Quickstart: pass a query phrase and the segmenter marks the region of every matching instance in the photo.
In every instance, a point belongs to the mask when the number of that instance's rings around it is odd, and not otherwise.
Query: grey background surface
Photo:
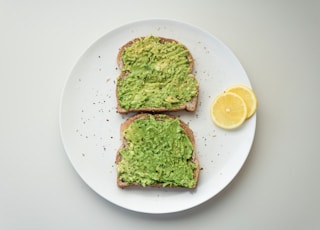
[[[0,229],[108,229],[113,226],[122,229],[261,229],[320,229],[320,191],[319,110],[320,60],[320,1],[273,1],[200,0],[196,1],[172,0],[152,1],[101,1],[97,0],[65,1],[10,1],[0,0],[0,143]],[[59,104],[64,84],[73,66],[85,50],[95,41],[110,30],[129,22],[149,18],[162,18],[184,21],[209,31],[233,50],[247,72],[259,100],[256,135],[251,152],[243,168],[230,185],[215,197],[202,205],[184,212],[164,215],[149,215],[131,212],[118,207],[101,198],[84,183],[72,167],[64,151],[59,132]]]

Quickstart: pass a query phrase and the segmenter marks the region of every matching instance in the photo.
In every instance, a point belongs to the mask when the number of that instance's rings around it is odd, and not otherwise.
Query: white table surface
[[[79,1],[18,1],[0,0],[0,101],[1,105],[0,128],[0,229],[109,229],[115,227],[119,229],[310,229],[320,229],[320,141],[319,137],[320,117],[320,8],[320,1],[273,1],[212,1],[208,0],[188,1],[165,0],[159,1],[102,1],[97,0]],[[83,182],[70,163],[63,147],[59,130],[59,104],[65,82],[77,60],[92,43],[109,31],[128,22],[151,18],[174,19],[192,24],[210,32],[231,48],[245,68],[259,100],[255,140],[248,158],[240,172],[224,190],[206,203],[186,211],[171,214],[155,215],[132,212],[112,204],[99,196]]]

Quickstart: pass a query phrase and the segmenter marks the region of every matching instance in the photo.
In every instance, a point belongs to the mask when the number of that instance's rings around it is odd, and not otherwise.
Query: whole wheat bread
[[[186,123],[185,123],[180,119],[179,118],[180,125],[190,140],[193,146],[193,151],[192,156],[190,160],[196,165],[196,167],[193,171],[194,178],[195,182],[194,186],[191,188],[196,188],[198,182],[200,170],[200,165],[196,154],[195,147],[195,139],[192,131]],[[116,156],[116,165],[117,165],[121,162],[122,158],[120,151],[126,147],[128,143],[126,139],[124,137],[124,132],[130,125],[130,124],[139,119],[147,119],[151,115],[146,113],[141,113],[143,114],[138,114],[129,118],[122,124],[120,128],[120,132],[122,143],[121,147],[118,150]],[[141,184],[137,183],[130,183],[130,184],[120,179],[119,174],[117,177],[117,184],[120,188],[124,188],[130,186],[142,186]],[[156,120],[171,119],[175,119],[176,117],[170,115],[156,114],[152,116],[154,116]],[[163,187],[163,183],[158,182],[150,185],[148,186],[155,187]],[[184,187],[182,186],[169,186],[172,187]]]
[[[197,85],[197,95],[191,98],[191,100],[182,105],[181,105],[174,107],[169,108],[163,107],[150,107],[132,108],[126,109],[121,106],[119,99],[119,85],[117,84],[116,88],[117,108],[117,112],[121,114],[125,114],[131,112],[160,112],[179,111],[184,110],[188,111],[193,112],[196,110],[198,102],[199,89],[199,85]],[[131,46],[134,42],[138,41],[146,37],[140,37],[132,40],[123,45],[119,50],[117,57],[117,63],[120,70],[124,69],[124,63],[122,58],[122,54],[125,52],[126,48]],[[189,65],[189,69],[190,75],[192,75],[196,81],[196,76],[192,73],[194,65],[194,60],[190,52],[188,52],[188,54],[187,58]],[[180,43],[176,40],[168,38],[161,37],[157,37],[159,38],[161,43],[169,42],[181,44],[184,48],[184,49],[189,51],[187,47]],[[117,78],[122,79],[123,79],[127,77],[128,73],[129,72],[123,71],[121,71],[121,75]]]

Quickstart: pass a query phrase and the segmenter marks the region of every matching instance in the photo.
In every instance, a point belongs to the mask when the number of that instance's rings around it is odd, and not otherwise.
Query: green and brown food
[[[117,166],[118,178],[117,182],[119,187],[126,187],[132,185],[140,186],[175,187],[195,188],[198,181],[200,166],[195,151],[195,142],[193,133],[189,127],[183,122],[179,118],[162,114],[155,115],[147,114],[139,114],[130,118],[121,125],[121,135],[123,143],[117,153],[116,162]]]
[[[193,59],[191,54],[187,48],[182,44],[174,40],[160,37],[149,36],[132,40],[123,46],[120,50],[118,56],[118,63],[121,73],[117,80],[117,90],[116,88],[118,106],[116,110],[120,113],[126,113],[134,111],[153,112],[185,110],[190,111],[195,111],[197,105],[199,86],[198,82],[192,73],[193,67]]]

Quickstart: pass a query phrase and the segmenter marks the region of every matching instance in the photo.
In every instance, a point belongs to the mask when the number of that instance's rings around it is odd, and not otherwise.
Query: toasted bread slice
[[[164,112],[185,110],[192,112],[196,110],[198,102],[199,88],[199,84],[194,74],[192,74],[194,63],[193,57],[187,47],[175,40],[162,37],[148,36],[150,37],[142,37],[131,40],[120,48],[117,58],[117,62],[121,72],[118,78],[116,88],[117,108],[117,112],[123,114],[131,112]]]
[[[126,48],[131,46],[134,42],[137,42],[146,37],[138,37],[140,38],[136,38],[128,42],[121,47],[118,53],[117,59],[117,63],[119,68],[122,69],[124,68],[124,63],[122,57],[123,53],[124,53]],[[188,50],[188,48],[176,40],[170,38],[158,37],[160,42],[161,43],[165,43],[165,42],[181,44],[184,48],[186,50]],[[188,60],[189,64],[189,67],[190,73],[193,69],[194,61],[192,56],[190,52],[189,52],[187,56],[186,56]]]
[[[148,186],[157,187],[175,187],[196,188],[198,181],[200,170],[200,165],[195,150],[195,141],[192,130],[182,121],[178,118],[170,115],[158,114],[154,115],[143,113],[129,118],[121,125],[120,130],[122,144],[117,152],[116,159],[117,170],[118,174],[117,179],[117,185],[122,188],[130,186],[140,186],[144,187]],[[144,122],[135,124],[135,127],[141,128],[141,132],[148,129],[147,133],[141,133],[135,129],[128,130],[132,124],[139,120],[144,120]],[[178,136],[183,139],[176,139],[174,135],[167,137],[169,139],[160,139],[165,136],[172,135],[167,132],[172,133],[179,132]],[[148,126],[148,122],[157,122],[156,126]],[[171,122],[163,126],[166,128],[160,128],[165,121]],[[182,150],[176,151],[174,149],[182,146],[184,142]],[[168,150],[169,144],[173,150]],[[140,148],[134,145],[142,145]],[[150,148],[150,145],[154,145],[154,148]],[[154,132],[149,130],[155,129]],[[174,132],[170,128],[174,128]],[[129,140],[126,137],[128,134]],[[171,126],[176,124],[178,126]]]

